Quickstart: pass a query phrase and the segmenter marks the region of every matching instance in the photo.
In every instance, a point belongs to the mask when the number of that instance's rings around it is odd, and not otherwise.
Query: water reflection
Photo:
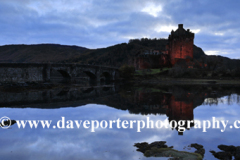
[[[29,107],[34,108],[32,107],[41,108],[56,108],[83,105],[92,102],[90,101],[100,97],[104,97],[116,93],[117,88],[113,85],[104,85],[106,86],[102,86],[98,87],[99,86],[91,87],[84,87],[64,86],[60,87],[51,89],[43,90],[28,90],[24,89],[16,92],[12,91],[0,91],[0,106],[5,107]]]
[[[229,105],[234,104],[240,104],[240,96],[236,94],[231,94],[239,92],[238,87],[227,87],[227,89],[222,87],[216,88],[216,86],[212,87],[206,86],[188,87],[190,86],[180,86],[156,88],[148,88],[144,87],[140,88],[135,88],[111,85],[103,85],[105,86],[85,87],[86,88],[72,86],[66,87],[62,87],[49,90],[36,90],[30,91],[26,90],[21,92],[2,92],[0,95],[0,104],[5,107],[19,107],[24,108],[24,107],[48,109],[83,105],[90,104],[101,104],[118,109],[127,110],[132,114],[136,114],[147,115],[151,114],[158,115],[166,115],[169,122],[176,121],[178,125],[175,129],[177,130],[179,135],[183,135],[183,132],[179,132],[179,127],[184,127],[185,129],[189,130],[186,122],[183,126],[179,126],[179,121],[182,120],[194,121],[194,109],[201,105],[209,105],[209,106],[227,103]],[[190,122],[190,127],[194,127],[194,122]]]
[[[105,86],[104,88],[100,87],[79,88],[75,87],[67,87],[41,91],[37,90],[17,92],[5,92],[0,94],[1,116],[7,116],[13,119],[20,120],[27,120],[42,119],[51,120],[56,123],[63,115],[66,119],[77,120],[106,120],[119,118],[129,120],[133,119],[138,120],[145,119],[147,115],[151,120],[163,120],[168,119],[168,121],[175,120],[209,120],[213,116],[231,121],[238,119],[240,110],[239,107],[239,87],[222,87],[202,86],[188,87],[180,86],[170,87],[148,88],[144,87],[138,88],[133,88],[122,86]],[[44,129],[40,128],[34,129],[19,129],[18,129],[15,123],[10,129],[0,131],[1,148],[0,153],[3,159],[33,159],[121,159],[155,159],[153,158],[146,158],[140,153],[136,152],[133,144],[137,142],[146,142],[151,143],[155,141],[167,141],[167,144],[178,150],[185,150],[181,147],[194,143],[202,144],[206,150],[205,159],[215,159],[209,150],[217,150],[217,146],[221,143],[223,144],[239,146],[239,142],[237,138],[240,134],[237,129],[234,130],[229,128],[223,133],[218,130],[210,129],[204,134],[202,130],[192,128],[184,132],[181,137],[177,131],[169,129],[144,129],[138,134],[135,129],[97,129],[94,134],[88,130],[82,128],[66,129]]]

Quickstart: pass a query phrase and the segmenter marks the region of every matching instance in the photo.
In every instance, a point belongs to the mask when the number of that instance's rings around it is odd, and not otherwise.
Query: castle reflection
[[[173,120],[177,121],[178,123],[181,120],[185,120],[192,121],[194,119],[193,108],[193,102],[188,102],[182,101],[178,100],[180,101],[175,100],[175,98],[176,97],[172,96],[170,102],[170,103],[166,112],[166,114],[169,118],[169,122]],[[190,127],[193,127],[194,125],[194,123],[189,123],[191,124]],[[182,132],[178,132],[179,135],[181,135],[184,133]],[[188,129],[187,127],[187,123],[185,123],[185,128]],[[178,127],[175,128],[178,130]]]
[[[193,112],[194,108],[193,101],[193,95],[189,93],[181,94],[180,97],[175,97],[177,96],[171,93],[162,92],[136,91],[135,94],[135,98],[134,100],[138,107],[137,107],[139,111],[143,114],[159,114],[163,115],[163,114],[167,115],[169,122],[173,121],[173,120],[177,122],[177,124],[181,120],[190,120],[188,121],[194,120],[194,116]],[[194,127],[194,123],[190,123],[190,127]],[[179,136],[183,134],[183,132],[178,132]],[[184,126],[187,130],[187,123],[186,122]],[[175,129],[178,130],[178,125]]]
[[[194,126],[194,109],[199,106],[203,104],[212,105],[216,105],[219,103],[223,102],[223,99],[220,97],[229,96],[226,98],[229,103],[235,98],[230,94],[237,93],[235,99],[238,104],[239,102],[239,92],[238,88],[231,87],[227,89],[224,87],[218,86],[211,87],[213,86],[177,86],[172,87],[164,87],[160,89],[152,88],[138,88],[127,92],[122,91],[121,95],[124,97],[126,102],[125,103],[130,113],[146,115],[150,114],[159,115],[167,115],[169,123],[172,121],[176,121],[178,126],[174,128],[178,131],[178,135],[183,135],[184,132],[179,132],[179,127],[184,128],[188,130]],[[185,120],[185,124],[181,124],[180,126],[178,122],[181,120]],[[186,121],[191,121],[188,125]],[[118,109],[123,109],[122,107]]]

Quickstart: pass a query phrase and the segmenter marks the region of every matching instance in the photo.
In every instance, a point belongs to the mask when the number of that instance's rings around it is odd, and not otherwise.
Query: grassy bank
[[[217,84],[226,85],[240,85],[240,80],[239,78],[225,77],[209,77],[209,76],[194,78],[189,77],[183,78],[174,78],[170,76],[169,76],[168,72],[172,69],[168,68],[163,68],[162,70],[158,69],[139,70],[135,71],[135,73],[131,80],[128,81],[137,84],[150,84],[169,85],[193,85],[197,84],[202,85],[213,85]]]

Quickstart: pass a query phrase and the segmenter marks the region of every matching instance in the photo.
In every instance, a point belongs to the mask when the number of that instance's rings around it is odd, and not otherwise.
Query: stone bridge
[[[52,63],[0,63],[0,83],[13,83],[36,82],[49,82],[51,81],[53,76],[56,72],[65,80],[67,80],[73,82],[78,78],[82,78],[81,77],[83,74],[88,80],[93,81],[112,81],[117,79],[119,75],[118,68],[109,67],[103,66],[90,65],[76,64],[72,64]]]

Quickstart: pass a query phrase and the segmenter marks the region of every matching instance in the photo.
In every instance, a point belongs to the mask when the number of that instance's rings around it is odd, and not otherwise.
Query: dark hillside
[[[89,50],[82,54],[64,61],[70,63],[70,62],[79,63],[95,64],[111,66],[115,66],[119,67],[124,64],[131,64],[131,61],[137,53],[139,53],[144,50],[153,49],[161,51],[166,49],[165,48],[165,47],[169,40],[165,39],[149,39],[143,38],[141,39],[142,40],[138,39],[129,40],[129,43],[125,43],[119,44],[105,48],[97,49],[93,50]],[[194,45],[194,58],[198,59],[202,56],[206,56],[202,49]]]
[[[71,46],[54,44],[38,44],[36,45],[10,45],[0,46],[0,62],[58,62],[78,55],[87,50],[87,48],[75,46]]]
[[[193,51],[193,55],[194,59],[199,59],[203,56],[207,56],[206,55],[203,50],[199,47],[198,47],[195,45],[194,44]]]

